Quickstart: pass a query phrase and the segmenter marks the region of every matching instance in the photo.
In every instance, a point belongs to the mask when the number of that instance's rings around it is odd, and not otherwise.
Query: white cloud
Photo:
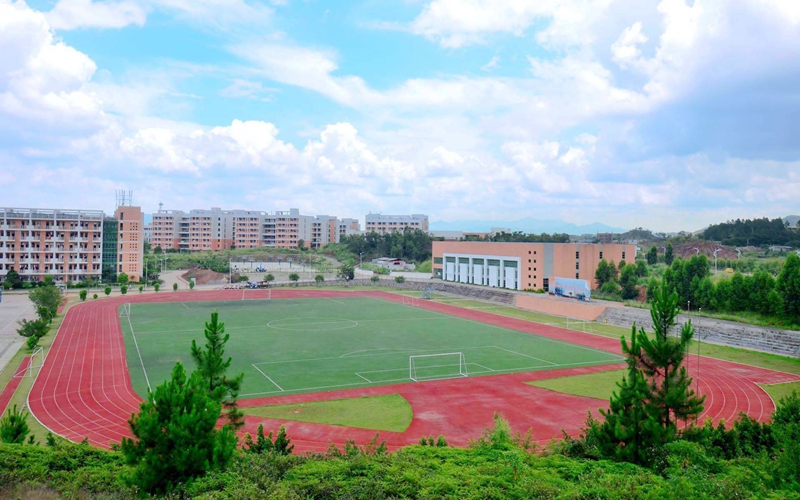
[[[56,129],[66,135],[100,126],[105,119],[98,96],[86,90],[86,85],[96,70],[96,64],[84,54],[56,39],[50,31],[44,15],[28,8],[24,2],[12,3],[0,0],[0,53],[5,54],[0,59],[0,126],[16,132],[22,124],[28,122],[49,129]]]
[[[499,67],[499,57],[495,55],[496,56],[493,56],[491,60],[481,67],[481,70],[487,72],[498,67]]]
[[[220,90],[219,94],[224,97],[233,98],[245,98],[267,102],[272,101],[271,94],[278,92],[277,88],[266,87],[260,82],[247,80],[243,79],[235,78],[229,86]]]
[[[648,39],[642,32],[642,26],[641,22],[637,22],[625,29],[616,42],[611,46],[611,50],[614,61],[624,69],[629,65],[635,65],[641,57],[641,52],[639,45],[645,43]]]
[[[143,26],[146,20],[147,14],[146,9],[141,5],[133,1],[127,0],[116,2],[101,2],[89,0],[59,0],[53,8],[46,16],[51,28],[58,30],[70,30],[78,28],[122,28],[129,25]]]

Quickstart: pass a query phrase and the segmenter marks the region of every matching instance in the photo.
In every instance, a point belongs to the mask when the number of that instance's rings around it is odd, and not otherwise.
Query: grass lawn
[[[411,406],[404,397],[396,395],[390,395],[323,401],[295,404],[278,405],[244,408],[244,413],[248,415],[287,420],[345,426],[382,431],[401,432],[405,431],[411,423],[413,414]]]
[[[800,382],[789,382],[789,383],[769,385],[763,385],[762,387],[770,396],[774,400],[776,404],[783,398],[789,395],[794,391],[800,392]]]
[[[613,393],[617,388],[616,383],[620,381],[627,370],[614,370],[610,371],[552,379],[527,382],[527,384],[557,392],[574,395],[594,398],[608,401]]]
[[[241,398],[410,382],[410,356],[437,355],[433,357],[416,358],[413,367],[415,378],[420,381],[444,378],[458,378],[465,372],[473,376],[552,369],[573,366],[585,366],[620,362],[620,356],[525,333],[373,298],[346,297],[333,299],[326,298],[156,303],[132,303],[130,323],[123,317],[122,326],[133,386],[141,396],[146,394],[145,369],[152,388],[167,379],[175,362],[179,360],[189,367],[194,365],[189,353],[192,340],[204,343],[203,331],[212,311],[218,310],[230,338],[225,353],[233,358],[230,374],[245,373]]]

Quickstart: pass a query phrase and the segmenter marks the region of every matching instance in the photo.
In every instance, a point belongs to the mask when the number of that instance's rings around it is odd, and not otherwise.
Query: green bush
[[[178,285],[177,283],[173,283],[172,287],[173,291],[177,291],[178,289]]]
[[[371,282],[376,283],[380,281],[380,277],[376,275],[373,275],[370,279]]]
[[[87,290],[83,289],[79,291],[79,297],[81,301],[85,301],[87,297],[88,293]]]
[[[93,299],[98,299],[98,294],[96,293],[94,294],[93,295]]]
[[[126,295],[128,291],[128,286],[126,285],[122,285],[120,288],[120,292],[122,295]]]
[[[112,290],[112,287],[107,285],[104,289],[104,294],[107,296],[109,296]]]
[[[405,282],[405,280],[404,276],[396,276],[395,278],[395,282],[399,284],[401,284]]]

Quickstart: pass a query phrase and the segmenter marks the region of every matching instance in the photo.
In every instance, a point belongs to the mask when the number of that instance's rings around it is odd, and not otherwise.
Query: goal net
[[[409,378],[415,382],[456,378],[468,376],[468,372],[464,354],[460,352],[452,353],[430,354],[424,355],[415,355],[409,356]]]
[[[403,295],[403,303],[404,305],[415,306],[419,306],[419,299],[416,297]]]
[[[120,317],[125,317],[130,318],[130,303],[126,303],[124,304],[123,304],[120,310]]]
[[[34,376],[34,372],[42,367],[43,363],[43,347],[37,347],[30,356],[29,363],[24,368],[19,368],[13,375],[14,378],[30,377]]]

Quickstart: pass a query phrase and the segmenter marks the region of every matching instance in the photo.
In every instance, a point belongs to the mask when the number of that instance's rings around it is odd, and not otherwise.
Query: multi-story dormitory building
[[[428,216],[423,214],[399,215],[384,215],[377,213],[371,213],[366,215],[365,222],[366,232],[388,233],[392,233],[396,231],[403,231],[407,227],[411,229],[418,229],[428,233],[429,227]]]
[[[216,250],[232,248],[250,248],[261,247],[296,248],[302,239],[307,247],[318,248],[332,242],[340,241],[341,236],[358,233],[360,229],[358,219],[339,219],[334,216],[321,215],[315,216],[300,215],[298,208],[272,213],[260,211],[238,210],[223,210],[217,207],[209,210],[197,209],[186,212],[175,210],[160,210],[154,214],[151,226],[151,246],[156,247],[193,251],[200,250]]]
[[[127,273],[132,281],[138,281],[142,271],[143,229],[142,213],[139,207],[123,206],[116,210],[113,218],[105,216],[101,210],[62,210],[27,208],[0,208],[0,279],[4,279],[10,269],[16,271],[24,281],[39,281],[51,275],[56,283],[76,282],[89,278],[101,278],[104,266],[114,266],[107,270],[112,274]]]

